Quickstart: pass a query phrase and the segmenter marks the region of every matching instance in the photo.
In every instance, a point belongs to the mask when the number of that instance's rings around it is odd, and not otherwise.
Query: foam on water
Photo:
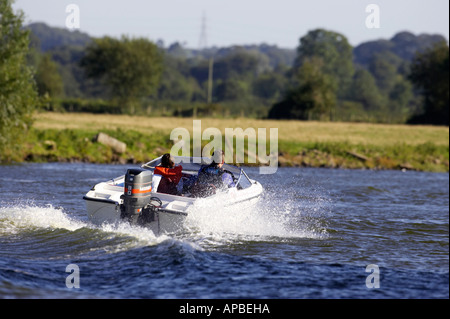
[[[275,203],[272,199],[266,197],[261,199],[256,205],[250,206],[241,205],[231,206],[227,206],[227,198],[221,198],[220,196],[212,200],[207,200],[199,201],[190,211],[185,223],[185,228],[189,230],[192,234],[198,237],[204,237],[213,241],[224,242],[237,240],[264,241],[273,238],[305,238],[322,239],[326,238],[327,234],[325,229],[319,225],[316,218],[311,218],[311,213],[296,206],[292,205],[287,201]],[[321,207],[314,207],[312,210],[319,211]],[[309,216],[309,220],[304,218],[305,214]]]
[[[20,205],[15,205],[0,207],[0,233],[13,234],[25,229],[40,228],[65,229],[70,231],[74,231],[83,227],[86,227],[86,223],[71,218],[60,208],[56,208],[51,205],[48,205],[44,207],[26,204],[18,204]]]
[[[115,247],[114,252],[120,251],[128,249],[133,248],[148,246],[153,246],[158,245],[166,241],[179,241],[165,234],[155,235],[150,229],[140,226],[130,224],[126,222],[117,222],[119,223],[111,224],[105,223],[98,227],[100,231],[111,234],[111,236],[120,237],[128,237],[133,239],[126,244]],[[98,226],[91,226],[96,227]]]
[[[94,250],[100,249],[109,253],[113,253],[139,247],[150,246],[154,246],[169,240],[173,244],[179,244],[186,247],[186,249],[196,249],[201,250],[202,248],[196,244],[170,237],[164,234],[157,236],[148,228],[132,225],[126,222],[120,222],[113,224],[109,224],[95,225],[72,218],[61,208],[56,208],[51,205],[39,206],[29,203],[27,204],[16,204],[0,206],[0,236],[19,235],[28,231],[43,230],[66,230],[73,233],[82,229],[91,231],[92,237],[84,238],[86,240],[112,240],[112,243],[102,247],[95,246]],[[85,237],[85,233],[79,235]]]

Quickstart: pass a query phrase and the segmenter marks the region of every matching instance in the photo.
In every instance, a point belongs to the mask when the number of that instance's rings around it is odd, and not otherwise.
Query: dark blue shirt
[[[213,179],[217,180],[217,177],[221,177],[222,184],[228,187],[233,187],[235,186],[232,175],[226,172],[221,168],[212,166],[203,166],[199,169],[198,173],[198,177],[200,182],[202,182],[202,178],[203,179],[210,177],[216,177]]]

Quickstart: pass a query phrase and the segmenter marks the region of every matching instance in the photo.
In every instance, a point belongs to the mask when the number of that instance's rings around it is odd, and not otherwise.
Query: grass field
[[[448,127],[394,125],[355,123],[323,122],[257,120],[240,118],[235,119],[201,119],[202,130],[212,126],[224,132],[225,128],[272,128],[278,128],[279,139],[288,142],[340,142],[352,144],[363,144],[381,146],[390,146],[396,144],[417,145],[427,143],[432,143],[438,145],[449,145],[449,131]],[[161,117],[157,118],[121,115],[97,115],[81,113],[40,113],[36,115],[35,129],[66,129],[89,130],[95,128],[101,130],[114,130],[118,129],[127,130],[134,130],[146,134],[150,134],[156,131],[167,132],[168,137],[173,129],[179,127],[188,129],[192,133],[193,119],[187,118]]]
[[[202,131],[209,127],[217,128],[224,134],[225,128],[255,128],[266,128],[268,136],[270,128],[278,128],[279,165],[292,166],[304,166],[346,168],[395,169],[413,169],[427,171],[449,171],[449,127],[391,125],[351,123],[257,120],[240,118],[232,119],[200,118]],[[33,128],[29,133],[26,149],[21,157],[28,161],[66,161],[70,160],[94,162],[143,162],[170,150],[173,144],[170,138],[170,132],[176,128],[185,128],[192,134],[193,118],[156,117],[145,117],[121,115],[98,115],[78,113],[36,113]],[[125,154],[116,154],[110,148],[92,141],[92,137],[101,131],[128,144]]]

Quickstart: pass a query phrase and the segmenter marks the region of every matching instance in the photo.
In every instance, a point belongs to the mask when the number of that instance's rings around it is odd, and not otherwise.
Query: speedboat
[[[259,182],[249,178],[242,168],[224,163],[222,169],[233,177],[233,182],[231,187],[217,189],[213,187],[207,192],[200,195],[191,193],[187,185],[189,181],[195,180],[202,165],[211,164],[212,158],[203,158],[174,156],[175,163],[182,166],[182,178],[177,186],[178,191],[175,195],[157,192],[159,183],[162,177],[154,172],[155,168],[161,164],[161,156],[137,168],[131,168],[127,170],[126,174],[113,179],[96,184],[83,198],[86,203],[88,217],[91,222],[98,225],[105,223],[113,224],[124,221],[150,228],[155,234],[166,233],[173,233],[180,229],[192,209],[200,207],[212,207],[212,205],[231,206],[243,205],[247,207],[256,203],[263,192],[263,187]]]

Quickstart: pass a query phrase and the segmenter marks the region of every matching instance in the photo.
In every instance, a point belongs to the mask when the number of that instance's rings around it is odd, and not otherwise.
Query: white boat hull
[[[172,233],[182,229],[186,218],[192,209],[217,209],[220,207],[236,206],[243,209],[255,204],[258,200],[263,191],[263,189],[260,183],[250,179],[244,174],[248,181],[246,187],[234,187],[206,198],[199,198],[158,193],[153,190],[151,196],[160,200],[161,204],[155,212],[153,220],[142,225],[152,230],[155,234],[166,233]],[[122,222],[126,222],[121,216],[121,205],[123,205],[123,200],[121,196],[124,194],[124,175],[108,182],[103,182],[96,185],[84,196],[88,217],[91,222],[96,225],[107,224],[114,224]]]

